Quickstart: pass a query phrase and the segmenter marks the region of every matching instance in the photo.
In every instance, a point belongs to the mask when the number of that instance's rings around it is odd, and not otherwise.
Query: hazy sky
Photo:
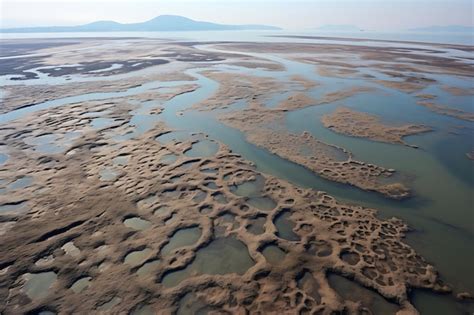
[[[56,25],[77,25],[99,20],[112,20],[125,23],[145,21],[161,14],[173,14],[186,16],[190,18],[228,24],[268,24],[290,29],[310,28],[328,24],[352,24],[368,30],[395,30],[422,26],[459,24],[464,25],[473,25],[473,0],[292,0],[136,0],[0,0],[1,27]]]

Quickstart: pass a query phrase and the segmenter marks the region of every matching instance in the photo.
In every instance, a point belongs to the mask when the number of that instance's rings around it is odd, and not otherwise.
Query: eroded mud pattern
[[[347,46],[299,44],[294,55],[284,59],[277,53],[284,48],[277,44],[265,46],[238,43],[209,47],[191,43],[165,43],[153,40],[90,40],[11,45],[11,52],[38,53],[20,68],[5,66],[1,78],[6,85],[0,118],[0,299],[1,314],[70,314],[74,313],[153,314],[417,314],[412,293],[416,288],[444,295],[452,305],[455,296],[464,301],[463,310],[469,308],[469,285],[450,284],[451,276],[439,275],[436,267],[407,243],[408,224],[400,219],[380,214],[374,207],[358,205],[356,200],[322,191],[328,189],[338,193],[342,184],[348,193],[388,201],[402,212],[405,203],[398,200],[417,193],[402,171],[359,159],[349,150],[326,139],[324,133],[298,132],[286,124],[293,114],[351,101],[387,86],[408,93],[422,91],[432,80],[398,75],[404,83],[387,84],[346,61],[321,65],[316,55],[350,50]],[[405,145],[401,137],[429,130],[418,121],[387,125],[361,113],[355,125],[343,126],[344,118],[330,108],[342,134]],[[471,68],[430,56],[428,64],[411,61],[414,65],[437,73],[443,70],[462,76],[471,75]],[[376,53],[373,48],[362,46],[353,49],[367,60],[381,62],[405,52],[387,48]],[[371,84],[345,84],[336,90],[324,87],[330,79],[351,76],[368,79]],[[280,165],[318,179],[314,185],[305,185],[273,165]],[[471,90],[443,87],[456,97],[465,97]],[[250,54],[272,48],[276,55]],[[320,119],[313,115],[307,118],[315,125]],[[374,68],[395,71],[389,65]],[[411,143],[402,149],[417,151]]]

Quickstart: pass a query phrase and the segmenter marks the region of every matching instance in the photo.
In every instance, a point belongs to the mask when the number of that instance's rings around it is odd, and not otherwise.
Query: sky
[[[78,25],[100,20],[112,20],[124,23],[142,22],[163,14],[181,15],[194,19],[229,24],[262,24],[273,25],[288,29],[305,29],[318,27],[324,25],[355,25],[365,30],[378,31],[388,31],[436,25],[466,25],[473,26],[474,0],[277,0],[0,0],[0,27],[46,26],[57,25]]]

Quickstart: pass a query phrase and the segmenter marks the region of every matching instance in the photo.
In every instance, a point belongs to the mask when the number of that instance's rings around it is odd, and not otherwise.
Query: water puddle
[[[123,156],[118,156],[113,159],[113,164],[116,166],[124,166],[128,164],[129,156],[127,155],[121,155]]]
[[[247,181],[241,184],[232,186],[230,188],[231,192],[239,196],[250,197],[259,197],[261,196],[261,192],[265,183],[265,180],[263,176],[259,175],[255,177],[255,180],[249,181]]]
[[[296,241],[300,240],[299,236],[293,232],[293,228],[295,227],[295,223],[290,219],[290,214],[289,210],[287,210],[279,213],[275,218],[275,219],[274,223],[277,229],[277,236],[284,239],[291,241]]]
[[[171,287],[175,286],[182,281],[190,276],[202,274],[212,274],[210,275],[221,274],[236,273],[240,275],[244,274],[254,263],[248,252],[246,245],[242,242],[231,236],[226,238],[217,238],[208,245],[197,252],[194,261],[185,268],[180,270],[173,271],[166,273],[162,280],[163,285],[167,287]]]
[[[152,272],[152,271],[156,270],[161,261],[158,260],[154,260],[146,263],[141,267],[136,272],[139,277],[145,277],[149,276]]]
[[[202,214],[208,214],[212,212],[213,211],[213,207],[210,205],[204,205],[200,207],[199,212]]]
[[[265,226],[264,226],[266,222],[266,217],[258,217],[254,219],[253,219],[249,225],[247,226],[247,230],[251,233],[255,235],[259,235],[264,233],[265,231]]]
[[[75,293],[80,293],[91,285],[90,282],[92,278],[90,277],[85,277],[78,279],[71,287],[71,288]]]
[[[12,190],[26,188],[24,187],[30,186],[33,181],[33,178],[30,176],[24,176],[10,183],[7,187],[8,190]]]
[[[219,146],[216,142],[208,140],[200,140],[192,145],[192,148],[184,152],[185,155],[189,157],[209,157],[214,156],[217,152],[219,148]]]
[[[274,265],[278,265],[282,263],[282,262],[285,258],[286,254],[282,249],[275,245],[271,244],[266,246],[262,249],[262,253],[267,261],[271,264]]]
[[[139,265],[146,261],[146,260],[150,255],[152,251],[150,249],[146,248],[144,249],[130,252],[124,259],[124,263],[134,267]]]
[[[115,180],[119,173],[115,170],[111,168],[106,168],[99,171],[100,180],[103,181],[111,181]]]
[[[123,221],[124,225],[130,228],[137,230],[142,230],[146,229],[151,226],[151,223],[149,221],[142,219],[139,217],[132,217],[125,220]]]
[[[45,297],[48,295],[48,291],[52,286],[57,279],[56,273],[51,271],[52,272],[48,272],[38,273],[34,274],[28,273],[24,275],[26,282],[24,286],[24,290],[27,295],[32,299],[40,299]]]
[[[175,232],[171,237],[168,243],[162,248],[161,253],[162,256],[166,256],[176,249],[182,247],[189,246],[195,244],[199,239],[201,235],[201,229],[198,227],[187,228],[181,229]]]
[[[217,202],[221,204],[226,204],[228,201],[224,194],[223,194],[219,192],[212,194],[213,199]]]
[[[360,301],[362,305],[370,309],[375,314],[396,314],[399,309],[398,305],[389,302],[377,293],[365,288],[354,282],[336,274],[329,274],[328,279],[330,285],[342,298],[356,302]]]
[[[150,208],[157,200],[158,202],[158,196],[154,195],[149,196],[137,202],[137,206],[142,210]]]
[[[319,293],[320,286],[309,271],[305,271],[302,276],[298,279],[297,280],[297,284],[298,288],[299,288],[305,292],[310,296],[319,304],[321,301],[321,297]]]
[[[154,210],[153,215],[162,215],[168,212],[169,210],[170,209],[166,206],[160,206]]]
[[[0,213],[17,212],[24,212],[28,210],[26,203],[28,202],[24,201],[21,201],[19,202],[8,203],[1,205],[0,206]]]
[[[161,163],[168,165],[173,163],[177,160],[178,156],[174,154],[167,154],[163,156],[162,156],[160,160]]]
[[[115,120],[110,118],[106,118],[100,117],[99,118],[95,118],[91,120],[90,124],[92,128],[97,129],[102,129],[107,128],[115,124]]]
[[[272,199],[268,197],[252,197],[247,200],[247,203],[252,206],[261,210],[268,211],[272,210],[276,207],[277,203]]]
[[[167,144],[173,142],[182,142],[187,141],[192,139],[193,137],[191,133],[186,131],[173,131],[171,132],[165,133],[155,138],[155,140],[164,144]]]
[[[0,165],[5,163],[8,159],[8,155],[4,154],[5,153],[0,153]]]
[[[24,141],[26,144],[34,146],[36,151],[47,154],[53,154],[62,153],[65,149],[60,146],[58,146],[56,142],[58,137],[56,135],[52,134],[47,134],[39,136],[26,138]]]

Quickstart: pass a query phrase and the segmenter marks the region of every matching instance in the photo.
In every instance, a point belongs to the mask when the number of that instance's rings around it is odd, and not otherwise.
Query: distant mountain
[[[7,33],[17,33],[62,32],[127,32],[131,31],[135,32],[162,31],[199,31],[222,30],[279,30],[280,28],[272,26],[260,25],[227,25],[193,20],[185,17],[172,15],[162,15],[145,22],[124,24],[112,21],[99,21],[83,25],[75,26],[58,26],[36,27],[10,28],[0,29],[0,32]]]
[[[463,33],[473,33],[474,35],[474,27],[472,26],[454,25],[450,25],[448,26],[433,26],[418,28],[409,29],[408,31],[419,32],[444,32]]]
[[[337,32],[357,32],[362,30],[358,27],[354,25],[324,25],[313,29],[318,31]]]

